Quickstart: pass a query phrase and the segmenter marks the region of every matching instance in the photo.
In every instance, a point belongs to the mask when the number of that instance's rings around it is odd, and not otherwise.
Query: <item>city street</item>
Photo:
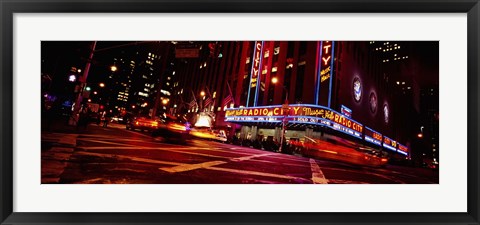
[[[186,144],[166,143],[160,138],[153,139],[147,132],[125,130],[125,125],[117,124],[111,124],[106,128],[91,123],[85,130],[75,131],[54,129],[42,132],[42,183],[91,184],[246,184],[271,184],[275,183],[294,184],[369,184],[438,183],[438,170],[419,168],[411,168],[388,165],[382,168],[362,167],[336,162],[308,158],[297,155],[290,155],[204,140],[191,140]]]

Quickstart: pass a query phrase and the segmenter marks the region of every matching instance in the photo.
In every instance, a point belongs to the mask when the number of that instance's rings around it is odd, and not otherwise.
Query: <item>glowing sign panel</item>
[[[366,126],[364,139],[369,142],[375,144],[379,146],[382,146],[382,135],[379,133],[367,127]]]
[[[397,152],[398,152],[404,155],[408,155],[409,150],[408,147],[405,146],[398,143],[397,142],[398,146]]]
[[[384,135],[383,147],[384,147],[390,150],[395,151],[396,151],[397,146],[397,142],[385,136]]]
[[[341,113],[349,118],[351,118],[352,114],[352,110],[347,107],[343,105],[341,105]]]

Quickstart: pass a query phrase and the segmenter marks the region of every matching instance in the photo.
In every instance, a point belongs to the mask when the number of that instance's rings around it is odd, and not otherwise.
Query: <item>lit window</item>
[[[397,54],[394,54],[394,56],[397,56]]]
[[[204,68],[202,67],[204,66],[200,65],[200,69]]]
[[[171,78],[172,77],[167,77],[167,80],[170,80]]]
[[[274,55],[278,55],[280,52],[280,47],[276,47],[275,49],[274,47]]]
[[[293,68],[293,63],[291,63],[287,65],[286,68],[287,69]]]
[[[246,63],[247,65],[250,61],[250,57],[247,57],[246,59]]]
[[[269,56],[269,52],[267,49],[264,54],[264,58],[270,57]]]
[[[397,49],[397,47],[394,47],[394,49]]]
[[[306,61],[302,61],[297,64],[300,66],[307,64],[306,63]]]
[[[149,53],[147,54],[150,56],[153,54]]]
[[[408,56],[404,57],[407,58],[408,58]]]
[[[272,70],[272,72],[276,72],[277,71],[277,67],[273,67]]]
[[[215,91],[212,96],[214,98],[216,98],[216,91]]]
[[[203,66],[206,67],[207,65],[207,63],[205,61]]]
[[[398,46],[398,49],[400,49],[400,46]]]

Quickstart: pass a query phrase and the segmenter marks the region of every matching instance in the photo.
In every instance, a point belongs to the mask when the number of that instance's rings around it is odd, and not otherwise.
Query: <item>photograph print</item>
[[[143,41],[41,41],[41,184],[439,184],[440,155],[439,136],[439,41],[396,41],[392,40],[346,41],[327,40],[307,41],[246,40],[242,41]]]

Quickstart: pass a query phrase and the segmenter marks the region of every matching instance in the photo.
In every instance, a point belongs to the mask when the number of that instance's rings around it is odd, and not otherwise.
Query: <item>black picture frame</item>
[[[0,144],[1,142],[0,193],[1,205],[0,218],[1,224],[171,224],[466,224],[480,224],[479,195],[479,149],[478,143],[479,87],[479,17],[480,7],[479,0],[407,0],[403,1],[393,0],[304,0],[300,1],[288,0],[234,0],[230,1],[212,0],[181,0],[177,1],[167,0],[145,0],[141,1],[129,0],[88,0],[83,1],[53,0],[0,0],[1,18],[1,35],[0,48],[2,52],[0,63],[1,73],[0,77],[1,91],[0,119],[1,129]],[[12,158],[14,149],[13,142],[13,98],[13,17],[15,13],[82,13],[80,12],[97,13],[168,13],[308,13],[467,13],[468,35],[468,136],[468,212],[464,213],[296,213],[147,213],[31,213],[13,212],[13,165]],[[249,5],[255,4],[254,9]]]

